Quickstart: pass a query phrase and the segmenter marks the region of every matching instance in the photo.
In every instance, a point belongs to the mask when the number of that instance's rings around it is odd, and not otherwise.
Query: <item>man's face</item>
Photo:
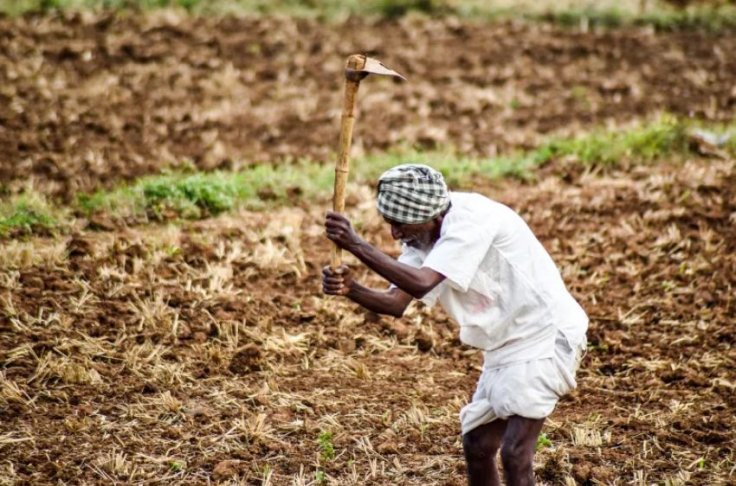
[[[384,220],[391,226],[391,234],[393,238],[409,246],[426,251],[430,250],[434,244],[439,238],[440,234],[442,217],[439,217],[425,223],[411,224],[407,224],[394,221],[384,217]]]

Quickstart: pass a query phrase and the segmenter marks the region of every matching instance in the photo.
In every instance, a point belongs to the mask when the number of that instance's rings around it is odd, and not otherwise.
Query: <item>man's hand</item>
[[[331,211],[326,214],[325,226],[327,237],[339,247],[348,251],[360,244],[361,240],[359,236],[355,232],[349,220],[340,214]]]
[[[323,269],[323,293],[331,295],[346,295],[350,290],[353,283],[352,272],[346,265],[342,265],[334,271],[330,266],[325,266]]]

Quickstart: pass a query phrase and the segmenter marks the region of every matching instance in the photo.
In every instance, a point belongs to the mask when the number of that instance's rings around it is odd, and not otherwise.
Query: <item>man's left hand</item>
[[[341,265],[338,269],[333,269],[329,266],[325,266],[322,273],[323,277],[323,293],[331,295],[347,295],[350,291],[353,284],[352,271],[345,265]]]
[[[339,247],[348,251],[359,245],[361,241],[360,237],[356,234],[349,220],[339,213],[329,211],[326,216],[325,225],[327,237]]]

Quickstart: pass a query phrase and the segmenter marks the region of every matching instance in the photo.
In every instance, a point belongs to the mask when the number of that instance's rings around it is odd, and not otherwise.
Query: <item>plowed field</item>
[[[245,163],[281,162],[306,157],[332,162],[337,141],[344,59],[353,52],[371,53],[408,77],[411,82],[394,85],[389,80],[373,79],[360,100],[360,124],[355,139],[355,152],[383,150],[403,143],[428,147],[451,144],[467,154],[490,155],[536,144],[540,136],[556,133],[568,134],[608,123],[618,124],[663,111],[710,120],[731,120],[736,109],[736,38],[732,35],[714,36],[695,32],[658,34],[643,30],[584,33],[541,25],[515,24],[463,24],[456,20],[407,19],[368,23],[355,18],[333,27],[306,20],[276,19],[191,19],[169,11],[146,17],[82,15],[0,20],[0,178],[17,187],[32,177],[36,186],[63,197],[184,163],[204,169],[236,168]]]
[[[414,305],[403,319],[382,318],[320,293],[319,272],[330,256],[321,225],[326,199],[270,212],[239,212],[194,223],[80,232],[68,237],[2,241],[0,253],[0,484],[417,484],[465,484],[457,412],[470,396],[479,373],[481,354],[458,343],[456,328],[441,311]],[[306,156],[331,163],[337,136],[343,58],[354,50],[372,53],[411,79],[404,85],[374,79],[362,95],[355,151],[378,151],[403,143],[427,146],[450,144],[478,156],[533,145],[542,134],[574,134],[594,124],[622,123],[663,110],[710,120],[731,120],[736,106],[736,37],[638,31],[579,32],[529,24],[478,25],[451,20],[408,20],[372,24],[354,19],[338,26],[282,19],[192,19],[166,12],[143,17],[74,16],[0,19],[0,174],[8,192],[33,183],[61,199],[188,161],[201,168],[236,168],[245,163],[285,163]],[[479,183],[472,188],[519,210],[556,260],[568,285],[590,316],[589,351],[579,372],[579,389],[562,401],[546,425],[534,467],[540,484],[733,484],[735,480],[736,376],[734,276],[736,272],[736,162],[725,156],[601,171],[581,171],[561,160],[542,168],[532,182]],[[371,188],[352,188],[349,213],[367,239],[396,255],[397,249],[373,207]],[[355,264],[360,277],[372,285],[385,285]]]

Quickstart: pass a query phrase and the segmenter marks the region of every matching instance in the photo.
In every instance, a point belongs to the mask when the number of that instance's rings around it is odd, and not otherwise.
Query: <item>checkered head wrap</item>
[[[380,213],[390,220],[405,224],[416,224],[430,221],[440,214],[448,207],[450,200],[449,192],[442,174],[428,166],[419,164],[403,164],[390,169],[382,174],[378,181],[377,194],[377,206]]]

